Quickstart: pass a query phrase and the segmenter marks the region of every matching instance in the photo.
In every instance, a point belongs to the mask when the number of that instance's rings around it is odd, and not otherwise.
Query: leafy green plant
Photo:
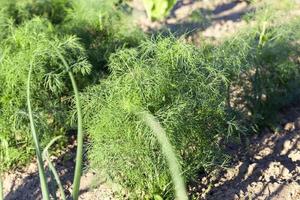
[[[173,7],[177,1],[178,0],[143,0],[144,5],[148,15],[150,19],[156,19],[154,20],[161,19],[167,15]]]

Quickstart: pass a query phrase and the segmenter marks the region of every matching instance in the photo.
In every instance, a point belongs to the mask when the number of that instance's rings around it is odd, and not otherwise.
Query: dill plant
[[[127,20],[112,0],[107,3],[107,7],[92,1],[79,1],[70,5],[63,4],[63,13],[56,22],[56,14],[49,13],[53,5],[46,5],[29,16],[30,7],[35,7],[35,1],[13,1],[21,6],[11,7],[3,7],[0,18],[1,40],[0,45],[2,57],[0,63],[0,133],[7,141],[9,160],[4,162],[6,168],[16,162],[24,163],[33,152],[31,138],[29,134],[25,87],[27,80],[28,67],[34,55],[38,53],[39,59],[34,62],[31,88],[32,92],[33,119],[37,125],[37,132],[43,147],[55,136],[60,135],[69,127],[67,122],[72,88],[64,70],[70,67],[77,77],[81,89],[90,83],[99,80],[99,71],[108,66],[109,76],[99,84],[91,85],[81,94],[84,121],[90,135],[92,144],[89,154],[92,166],[107,173],[114,181],[119,183],[130,192],[130,197],[150,199],[159,196],[166,198],[175,197],[171,190],[171,175],[157,140],[152,131],[136,113],[137,109],[148,112],[161,122],[176,153],[185,179],[190,181],[198,173],[212,168],[223,163],[227,156],[222,153],[222,146],[219,142],[221,138],[233,139],[237,135],[246,133],[254,127],[260,127],[270,124],[268,120],[281,106],[293,101],[299,97],[299,49],[297,42],[300,38],[299,19],[279,20],[283,13],[275,17],[273,8],[269,7],[256,10],[255,25],[226,40],[218,46],[204,45],[199,49],[174,38],[144,40],[143,34],[129,25],[121,23]],[[237,97],[241,98],[244,110],[231,104]],[[76,37],[62,36],[66,33],[75,33],[82,41],[84,48]],[[88,79],[80,74],[86,75],[92,70],[87,58],[94,66],[94,70]],[[239,88],[241,92],[236,97],[231,93],[232,88]],[[43,18],[36,18],[33,14],[48,18],[52,23]],[[60,65],[64,58],[69,67]],[[288,11],[290,5],[282,1]],[[51,2],[68,2],[56,0]],[[119,50],[125,47],[136,47]],[[111,13],[108,8],[113,8]]]
[[[44,164],[42,158],[41,148],[39,142],[35,127],[34,122],[31,104],[30,97],[30,83],[32,71],[33,63],[33,61],[31,61],[30,64],[30,68],[28,73],[27,92],[27,97],[28,113],[30,121],[30,125],[33,138],[35,146],[37,161],[38,165],[38,169],[40,181],[43,200],[50,200],[49,191],[47,183],[46,172],[45,174]]]
[[[49,45],[58,46],[65,44],[73,44],[62,48],[62,54],[71,65],[77,63],[77,69],[84,65],[89,67],[93,72],[83,76],[76,74],[79,84],[79,90],[90,84],[98,81],[104,73],[109,56],[119,48],[136,46],[144,37],[143,33],[128,22],[128,17],[121,5],[117,6],[117,1],[93,1],[53,0],[55,1],[22,0],[6,1],[0,0],[1,9],[0,16],[0,53],[4,55],[1,59],[0,80],[2,84],[0,88],[0,132],[8,139],[10,159],[7,163],[7,167],[26,162],[33,152],[29,135],[28,121],[25,104],[26,96],[22,88],[25,88],[27,67],[34,52],[38,51],[43,52],[33,70],[32,103],[35,110],[34,115],[37,130],[41,135],[41,145],[45,146],[55,135],[60,135],[70,128],[68,111],[70,107],[71,85],[58,68],[60,60]],[[77,35],[74,37],[63,36],[68,34]],[[92,68],[89,63],[94,64]],[[35,96],[36,91],[40,92]],[[44,104],[45,100],[49,103]]]
[[[79,93],[77,85],[72,71],[74,66],[70,66],[67,62],[66,60],[61,53],[57,49],[57,53],[65,68],[65,69],[68,73],[72,86],[74,92],[76,108],[77,112],[77,124],[78,122],[77,131],[77,141],[76,162],[74,175],[73,184],[73,191],[72,195],[74,200],[77,200],[79,196],[80,183],[82,171],[83,159],[83,140],[82,119],[82,115],[80,102],[79,97]],[[84,74],[88,72],[89,72],[90,67],[84,69],[82,72]],[[75,71],[78,70],[75,67]]]
[[[89,72],[91,67],[85,56],[85,51],[79,43],[77,38],[72,36],[58,37],[53,26],[46,20],[38,18],[33,19],[18,27],[12,27],[10,34],[6,40],[2,42],[1,48],[5,53],[0,64],[0,80],[2,81],[1,90],[0,106],[1,110],[0,125],[1,134],[5,136],[9,142],[9,149],[11,157],[10,164],[23,164],[32,154],[32,143],[28,126],[28,119],[26,110],[26,93],[24,90],[26,87],[26,76],[32,57],[37,54],[39,59],[34,62],[32,74],[32,84],[31,88],[32,96],[31,100],[33,109],[33,116],[41,142],[41,146],[45,146],[54,136],[63,134],[68,128],[68,110],[70,103],[69,99],[72,95],[72,89],[60,67],[61,63],[54,47],[59,48],[60,53],[64,55],[66,60],[71,66],[84,86],[84,78],[80,74]]]
[[[275,8],[267,7],[267,10],[262,9],[257,11],[256,17],[254,19],[255,23],[246,29],[243,29],[233,37],[228,38],[219,46],[214,51],[215,59],[212,59],[212,63],[219,68],[224,68],[229,75],[230,85],[232,89],[238,91],[235,95],[230,94],[231,98],[230,100],[233,105],[232,109],[238,112],[241,123],[251,125],[258,131],[260,127],[271,126],[276,120],[276,112],[283,106],[295,101],[299,96],[299,63],[296,58],[300,55],[299,46],[297,42],[300,38],[300,27],[298,21],[300,17],[290,17],[286,18],[284,12],[277,12]],[[228,92],[233,93],[233,91]]]
[[[0,0],[1,13],[10,19],[10,23],[14,26],[18,26],[23,24],[37,16],[48,20],[56,29],[57,34],[66,35],[66,34],[75,35],[80,39],[86,50],[90,63],[94,65],[92,76],[90,76],[91,82],[95,82],[99,80],[99,76],[105,75],[107,61],[111,53],[113,53],[120,48],[137,46],[145,37],[142,31],[132,24],[132,20],[129,15],[130,11],[126,5],[117,0],[108,1],[106,0],[53,0],[49,1],[31,0],[14,0],[12,1]],[[5,28],[2,33],[5,37]]]
[[[49,20],[53,24],[59,24],[63,22],[66,16],[68,11],[71,7],[72,1],[70,0],[53,0],[49,1],[37,0],[14,0],[8,1],[4,0],[0,0],[0,5],[3,12],[7,14],[9,18],[13,19],[14,23],[19,25],[27,21],[32,19],[37,16],[43,17]]]
[[[59,49],[60,48],[65,45],[69,45],[66,43],[62,45],[53,46],[56,54],[63,64],[59,67],[61,67],[63,72],[67,72],[71,81],[74,92],[78,118],[78,129],[77,144],[76,163],[74,176],[73,187],[73,193],[72,195],[74,200],[77,200],[79,195],[80,180],[82,171],[83,143],[82,120],[81,111],[78,93],[78,90],[72,70],[73,71],[78,72],[78,70],[84,74],[89,72],[89,66],[80,66],[80,63],[72,63],[74,65],[69,65]],[[30,122],[31,130],[35,146],[39,174],[43,199],[46,200],[50,199],[50,195],[48,187],[47,180],[45,172],[43,158],[47,161],[50,169],[59,187],[63,199],[66,199],[63,188],[57,173],[48,155],[48,149],[59,137],[54,138],[46,147],[44,151],[42,156],[40,144],[38,136],[35,128],[33,114],[31,104],[30,90],[31,86],[30,86],[32,70],[36,58],[36,54],[34,54],[31,62],[30,63],[30,68],[28,73],[27,92],[27,103]],[[78,64],[81,68],[78,69]]]
[[[106,172],[113,179],[131,192],[132,198],[152,198],[154,194],[164,197],[171,196],[171,178],[164,158],[155,137],[141,119],[135,116],[135,110],[144,110],[149,112],[157,118],[165,129],[184,170],[183,177],[193,177],[200,170],[207,169],[218,163],[217,154],[222,155],[216,139],[224,133],[224,128],[229,119],[225,111],[225,92],[222,88],[226,86],[227,80],[222,71],[216,70],[204,61],[207,53],[185,43],[181,40],[177,41],[173,38],[144,41],[138,48],[122,50],[112,56],[109,65],[111,72],[110,76],[98,85],[90,87],[86,92],[82,93],[84,120],[91,138],[92,146],[90,153],[91,165]]]
[[[128,11],[124,8],[123,4],[117,6],[118,0],[107,1],[105,0],[77,0],[72,3],[72,8],[66,17],[66,22],[60,26],[62,33],[75,34],[80,38],[86,49],[89,60],[94,67],[93,74],[97,74],[95,77],[107,70],[107,63],[111,54],[122,48],[127,47],[129,48],[137,46],[140,42],[145,39],[145,35],[137,26],[132,23],[133,19],[128,15]],[[94,80],[98,82],[98,79]]]

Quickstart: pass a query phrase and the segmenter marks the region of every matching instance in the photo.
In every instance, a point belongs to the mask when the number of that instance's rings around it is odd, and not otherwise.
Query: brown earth
[[[4,194],[5,200],[42,200],[40,188],[40,184],[36,160],[35,160],[26,167],[21,169],[14,170],[13,172],[5,173],[3,183],[4,189]],[[107,200],[113,199],[113,193],[112,186],[108,184],[104,178],[102,178],[91,170],[85,170],[81,179],[80,196],[79,200],[92,200],[96,199]],[[68,146],[61,157],[52,157],[53,162],[58,173],[64,188],[67,197],[69,200],[72,191],[71,184],[73,180],[75,163],[75,148],[74,139],[70,142],[74,144]],[[61,195],[57,190],[56,192],[55,186],[52,186],[52,190],[49,186],[49,190],[56,194],[56,196],[60,199]],[[50,177],[50,173],[49,170],[46,170],[47,176]],[[85,168],[87,164],[85,161]]]
[[[300,111],[300,107],[296,107],[290,109],[281,114],[282,123],[277,127],[277,131],[273,132],[267,129],[259,136],[255,136],[239,148],[235,146],[233,151],[229,152],[234,158],[234,162],[226,169],[220,171],[216,171],[209,175],[201,178],[198,182],[197,186],[190,187],[190,190],[197,199],[218,200],[257,200],[300,200]],[[250,148],[245,149],[246,145]]]

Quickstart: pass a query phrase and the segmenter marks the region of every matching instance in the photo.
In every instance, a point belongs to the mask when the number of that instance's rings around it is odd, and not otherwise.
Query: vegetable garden
[[[18,0],[10,1],[0,0],[0,176],[26,166],[36,156],[41,184],[42,200],[54,199],[56,195],[48,191],[49,179],[57,185],[61,199],[79,199],[80,179],[83,169],[92,170],[104,177],[109,181],[120,186],[115,193],[116,199],[182,199],[195,198],[187,189],[187,185],[196,180],[199,175],[208,173],[216,169],[226,167],[231,160],[231,155],[225,150],[228,143],[243,144],[243,139],[259,133],[265,128],[276,129],[275,125],[279,120],[276,115],[282,107],[298,102],[300,95],[300,27],[299,18],[289,14],[298,4],[289,0],[284,0],[279,3],[275,0],[255,1],[250,3],[255,9],[243,17],[249,23],[234,34],[216,43],[203,39],[197,46],[186,40],[185,36],[176,36],[172,34],[143,32],[138,26],[133,25],[132,12],[126,1],[86,0]],[[77,153],[72,195],[65,194],[64,188],[55,169],[51,155],[61,156],[73,133],[76,135]],[[148,19],[161,20],[166,17],[176,5],[176,1],[165,1],[143,0]],[[5,195],[0,192],[0,199],[5,199]],[[87,159],[83,164],[83,157]]]

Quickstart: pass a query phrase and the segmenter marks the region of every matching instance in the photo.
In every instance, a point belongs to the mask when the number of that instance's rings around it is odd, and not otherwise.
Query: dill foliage
[[[13,165],[24,163],[33,155],[33,146],[29,132],[28,119],[26,105],[25,83],[30,61],[34,60],[32,79],[32,105],[34,109],[34,117],[43,146],[49,142],[54,135],[62,134],[71,128],[69,121],[73,120],[73,115],[69,115],[69,111],[74,102],[71,84],[69,83],[66,70],[61,67],[61,63],[54,48],[55,46],[70,66],[75,75],[80,90],[88,85],[98,81],[105,73],[106,65],[110,54],[124,47],[132,47],[138,44],[144,37],[143,33],[129,23],[125,8],[121,5],[117,5],[117,1],[100,1],[91,0],[87,1],[59,0],[44,1],[38,0],[14,0],[10,1],[0,0],[0,88],[0,135],[9,142],[8,146],[10,158],[5,162],[7,167]]]
[[[68,128],[67,124],[67,111],[70,104],[71,88],[68,79],[54,48],[59,48],[60,53],[64,55],[70,64],[71,70],[75,73],[84,75],[89,73],[91,69],[91,65],[87,62],[85,51],[79,43],[77,38],[73,36],[68,36],[60,37],[55,33],[55,29],[47,20],[39,18],[35,18],[17,27],[10,27],[9,35],[5,40],[1,42],[1,49],[3,53],[2,59],[0,65],[0,79],[1,85],[0,96],[0,128],[1,134],[9,143],[9,147],[11,157],[10,164],[15,162],[23,163],[32,152],[32,141],[30,135],[28,117],[26,109],[26,75],[29,69],[30,63],[33,62],[32,80],[32,84],[31,88],[32,94],[31,98],[34,116],[38,129],[39,136],[44,144],[48,141],[55,135],[63,133]]]
[[[109,63],[111,75],[99,85],[90,87],[86,92],[82,93],[84,120],[92,140],[92,147],[90,151],[91,165],[105,171],[115,180],[138,195],[144,195],[145,199],[149,194],[160,194],[167,193],[170,188],[170,178],[164,158],[159,149],[158,143],[148,127],[140,119],[136,117],[135,112],[148,111],[157,117],[164,128],[179,157],[186,177],[191,177],[202,169],[207,169],[218,162],[215,158],[220,152],[217,143],[218,137],[224,134],[227,121],[231,119],[226,115],[226,90],[227,80],[222,71],[211,67],[206,61],[206,52],[186,44],[182,41],[172,38],[166,39],[150,40],[141,44],[138,48],[122,50],[112,56]]]

